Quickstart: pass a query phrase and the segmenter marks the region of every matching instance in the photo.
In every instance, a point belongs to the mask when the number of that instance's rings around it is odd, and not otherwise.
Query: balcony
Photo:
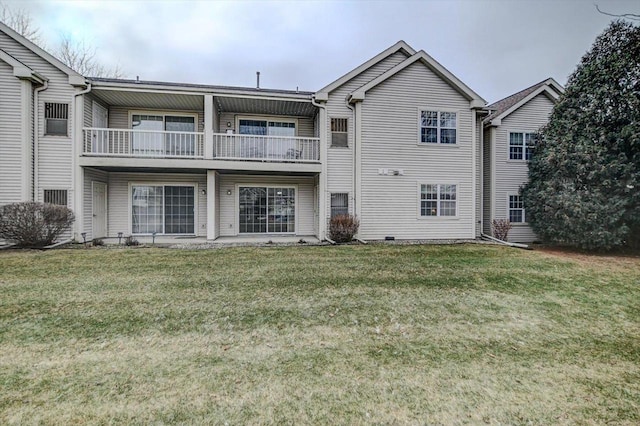
[[[139,130],[92,128],[83,128],[83,155],[88,156],[122,157],[133,158],[161,158],[204,159],[204,133],[192,132],[151,131]]]
[[[275,136],[264,136],[232,134],[213,134],[213,158],[223,160],[248,161],[302,162],[319,162],[319,138],[310,138]]]

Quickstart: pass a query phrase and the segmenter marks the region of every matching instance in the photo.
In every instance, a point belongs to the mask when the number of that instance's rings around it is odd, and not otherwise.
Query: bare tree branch
[[[595,4],[595,7],[598,12],[604,15],[614,17],[627,19],[640,21],[640,14],[627,13],[625,14],[615,14],[607,12],[601,10],[597,4]]]
[[[63,36],[60,44],[52,53],[68,66],[80,74],[86,77],[99,77],[122,78],[124,75],[119,65],[109,68],[100,63],[96,58],[97,49],[89,45],[84,41],[74,41],[67,36]],[[35,27],[28,11],[24,9],[13,9],[0,1],[0,20],[31,41],[43,47],[43,41],[41,37],[39,28]]]
[[[0,20],[8,26],[34,43],[41,46],[42,41],[39,28],[34,27],[32,19],[29,13],[23,9],[12,9],[4,3],[0,1]]]

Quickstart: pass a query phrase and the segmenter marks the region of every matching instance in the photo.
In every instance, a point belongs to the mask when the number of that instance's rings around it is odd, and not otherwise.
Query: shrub
[[[69,229],[74,220],[74,214],[70,209],[64,206],[34,202],[19,202],[0,207],[0,237],[16,243],[20,246],[37,248],[51,245],[65,230]]]
[[[344,243],[352,241],[354,236],[357,234],[360,222],[358,218],[352,215],[344,214],[346,215],[337,215],[331,218],[329,226],[329,235],[332,240],[338,243]]]
[[[505,219],[493,219],[492,222],[492,228],[493,236],[498,239],[503,241],[507,241],[509,231],[512,229],[512,223]]]
[[[132,236],[127,236],[124,242],[125,246],[137,246],[140,244],[139,241]]]
[[[104,246],[104,240],[100,238],[94,238],[92,241],[92,245],[96,247],[99,246]]]

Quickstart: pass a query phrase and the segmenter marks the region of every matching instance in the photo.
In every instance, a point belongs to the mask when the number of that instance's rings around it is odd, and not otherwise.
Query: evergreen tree
[[[545,241],[588,249],[607,249],[640,243],[640,28],[624,21],[614,21],[595,41],[590,51],[584,55],[568,82],[566,90],[554,108],[549,122],[542,130],[529,167],[529,182],[522,190],[528,220],[536,233]]]

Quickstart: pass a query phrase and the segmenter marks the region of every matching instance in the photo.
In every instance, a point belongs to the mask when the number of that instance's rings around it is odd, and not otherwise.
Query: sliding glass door
[[[131,149],[133,154],[148,156],[193,156],[196,152],[196,141],[195,134],[191,134],[196,131],[195,116],[150,115],[148,114],[133,114],[131,124],[132,129],[139,131],[132,134],[132,145]]]
[[[244,186],[239,188],[239,233],[295,233],[295,188],[289,187],[250,187]]]
[[[194,186],[175,186],[165,185],[161,186],[151,185],[132,185],[132,234],[194,234],[195,227],[194,216],[195,205]]]

